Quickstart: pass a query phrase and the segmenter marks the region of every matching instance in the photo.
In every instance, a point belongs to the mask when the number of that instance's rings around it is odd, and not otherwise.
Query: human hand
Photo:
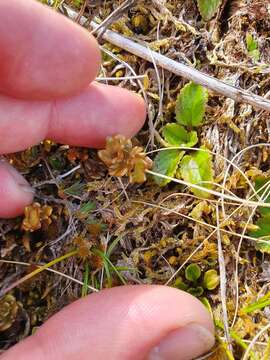
[[[38,143],[45,138],[49,138],[57,142],[80,146],[101,147],[107,136],[120,133],[130,138],[139,130],[145,119],[145,105],[139,97],[123,89],[91,83],[97,74],[100,62],[100,55],[96,41],[84,30],[58,14],[32,0],[10,0],[0,1],[0,154],[19,151]],[[159,286],[126,286],[103,291],[91,295],[68,306],[53,317],[32,336],[7,351],[0,359],[7,360],[57,360],[94,359],[141,360],[145,359],[186,360],[195,358],[210,349],[214,342],[212,322],[208,313],[200,302],[188,294],[175,289]],[[18,172],[5,162],[0,162],[0,217],[12,217],[20,214],[25,206],[33,201],[33,195],[27,183]]]

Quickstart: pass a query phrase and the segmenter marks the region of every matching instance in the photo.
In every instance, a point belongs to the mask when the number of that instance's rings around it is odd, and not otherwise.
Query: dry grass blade
[[[237,196],[233,196],[225,194],[223,194],[220,192],[213,190],[188,182],[168,176],[154,172],[150,170],[145,171],[150,175],[154,176],[169,180],[176,183],[187,186],[188,187],[198,189],[198,190],[208,192],[206,193],[219,197],[217,198],[225,199],[230,201],[234,201],[237,204],[242,204],[249,207],[255,207],[262,206],[260,207],[270,208],[270,204],[268,203],[251,201],[251,200],[242,199]]]
[[[259,338],[267,331],[270,329],[270,324],[268,324],[264,327],[263,327],[253,339],[249,345],[242,359],[243,360],[248,360],[249,358],[250,352],[256,343]]]
[[[46,268],[45,270],[49,272],[53,273],[69,280],[82,286],[86,285],[81,281],[75,278],[57,270],[50,268]],[[32,264],[24,262],[15,261],[7,260],[2,260],[1,258],[0,263],[12,264],[15,265],[28,266],[26,267],[32,266]],[[92,291],[94,292],[98,292],[99,290],[87,284],[87,288]],[[39,268],[43,266],[44,265],[35,265]]]
[[[227,295],[226,297],[227,292],[226,287],[227,289],[227,284],[226,269],[224,256],[222,246],[222,237],[220,229],[219,211],[219,207],[217,203],[216,208],[217,230],[218,253],[219,268],[220,276],[220,293],[222,308],[223,322],[226,340],[229,347],[230,351],[232,351],[231,339],[229,329],[228,313],[227,308]]]
[[[62,261],[78,254],[78,250],[74,250],[56,259],[55,259],[44,265],[40,266],[29,274],[26,275],[22,278],[12,284],[0,292],[0,298],[2,297],[15,288],[19,285],[35,276],[48,268]]]

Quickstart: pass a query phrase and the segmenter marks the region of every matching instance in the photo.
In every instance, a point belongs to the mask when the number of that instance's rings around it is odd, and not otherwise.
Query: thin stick
[[[114,45],[150,62],[154,60],[157,65],[177,75],[200,84],[205,87],[210,89],[219,94],[230,98],[238,102],[242,102],[247,103],[255,107],[263,110],[270,111],[270,101],[262,97],[240,88],[235,87],[215,78],[201,72],[187,65],[180,63],[154,51],[150,50],[147,47],[137,43],[113,31],[109,30],[105,31],[102,27],[99,31],[104,31],[103,35],[103,38]],[[78,13],[66,6],[64,6],[70,18],[75,19]],[[91,20],[90,26],[95,30],[99,28],[99,25],[95,22]],[[83,16],[80,21],[81,25],[84,25],[88,20]]]

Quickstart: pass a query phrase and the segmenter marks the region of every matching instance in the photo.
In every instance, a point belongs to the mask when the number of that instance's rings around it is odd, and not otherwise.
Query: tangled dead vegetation
[[[187,184],[174,181],[160,188],[148,171],[156,154],[166,147],[162,132],[166,125],[175,122],[175,110],[178,94],[186,83],[185,79],[161,68],[153,61],[143,60],[102,39],[100,32],[99,38],[103,52],[103,60],[99,81],[116,84],[137,92],[147,100],[148,122],[133,142],[119,137],[109,140],[106,150],[99,152],[56,144],[48,140],[39,145],[20,153],[7,156],[8,160],[21,171],[36,190],[35,203],[26,209],[24,217],[0,222],[1,259],[0,264],[1,297],[0,324],[1,349],[6,349],[20,339],[30,334],[50,316],[70,302],[93,291],[121,284],[165,284],[186,290],[198,297],[214,315],[217,331],[217,344],[207,359],[268,359],[270,350],[269,313],[270,300],[269,215],[267,205],[269,201],[270,157],[269,134],[270,130],[269,113],[210,91],[204,121],[197,130],[198,143],[211,153],[213,176],[211,187],[215,192],[206,197],[193,193]],[[215,78],[268,99],[270,82],[269,71],[270,53],[269,49],[270,1],[246,0],[233,0],[221,1],[212,19],[203,20],[196,2],[192,0],[100,1],[67,0],[47,2],[67,15],[63,4],[68,6],[78,13],[77,22],[83,16],[104,26],[173,60],[195,68]],[[40,271],[36,271],[44,264],[53,264]]]

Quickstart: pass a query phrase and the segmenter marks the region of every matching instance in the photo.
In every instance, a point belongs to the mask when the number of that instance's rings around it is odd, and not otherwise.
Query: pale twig
[[[61,175],[58,175],[56,179],[59,180],[57,179],[62,179],[72,174],[81,168],[81,165],[80,164],[78,165],[67,172]]]
[[[262,97],[237,87],[228,84],[220,80],[210,76],[195,69],[190,66],[180,63],[154,51],[150,50],[145,46],[138,43],[115,32],[107,29],[103,34],[103,38],[114,45],[150,62],[154,60],[157,65],[175,74],[184,78],[195,82],[219,94],[230,98],[238,102],[244,102],[263,110],[270,111],[270,101]],[[76,18],[78,13],[66,6],[64,6],[70,18]],[[91,25],[94,30],[98,29],[99,25],[92,21]],[[84,24],[87,18],[82,18],[81,23]],[[99,30],[102,31],[103,27]]]
[[[144,75],[137,75],[135,76],[118,77],[98,77],[94,80],[99,81],[117,81],[130,80],[134,80],[143,79],[147,77]]]

